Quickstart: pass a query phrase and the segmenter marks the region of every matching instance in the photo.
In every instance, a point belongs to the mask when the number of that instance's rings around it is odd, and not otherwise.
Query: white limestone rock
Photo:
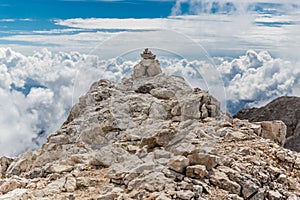
[[[235,194],[240,194],[241,190],[241,186],[237,183],[233,181],[231,181],[225,173],[218,171],[215,170],[213,174],[210,178],[210,182],[214,185],[219,187],[220,188],[230,192],[230,193]]]
[[[133,78],[149,77],[152,77],[157,75],[161,73],[162,73],[162,71],[159,63],[158,60],[152,59],[145,59],[144,57],[144,59],[140,61],[137,65],[134,66],[133,73]]]
[[[171,160],[170,160],[168,165],[170,169],[171,169],[177,172],[182,173],[185,171],[187,166],[189,166],[189,159],[185,158],[187,157],[181,156],[178,156],[171,158]]]
[[[188,166],[186,169],[186,175],[189,177],[194,178],[201,179],[205,178],[208,174],[208,171],[207,171],[205,166],[203,165],[191,165],[193,166]]]
[[[188,156],[189,162],[193,165],[204,165],[208,171],[214,168],[219,162],[219,157],[214,155],[203,153],[195,153]]]
[[[278,120],[274,121],[267,121],[259,122],[255,123],[261,125],[262,129],[261,133],[261,137],[272,140],[282,146],[283,146],[285,141],[287,129],[286,125],[282,121]]]

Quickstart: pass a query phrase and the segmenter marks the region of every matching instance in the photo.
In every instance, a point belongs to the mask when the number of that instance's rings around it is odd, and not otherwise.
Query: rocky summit
[[[38,200],[59,199],[71,200],[75,199],[120,200],[134,199],[163,200],[180,199],[184,200],[225,199],[240,200],[244,199],[253,200],[279,200],[283,199],[300,200],[300,154],[283,148],[282,143],[286,133],[286,125],[280,121],[253,124],[245,120],[234,119],[221,112],[219,102],[206,91],[196,88],[191,88],[182,77],[170,76],[163,73],[155,56],[146,51],[141,62],[134,66],[132,76],[125,78],[119,83],[114,83],[107,80],[101,80],[93,84],[88,91],[73,108],[68,118],[61,128],[48,137],[48,141],[38,150],[26,152],[15,158],[1,157],[0,162],[0,200],[9,199],[34,199]]]

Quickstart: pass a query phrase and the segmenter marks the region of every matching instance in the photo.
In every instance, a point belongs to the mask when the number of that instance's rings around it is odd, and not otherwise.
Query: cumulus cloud
[[[232,102],[231,112],[234,113],[239,111],[235,109],[245,106],[245,107],[260,106],[272,100],[277,97],[285,95],[300,95],[295,89],[299,88],[300,76],[299,63],[288,61],[278,58],[274,58],[266,51],[257,52],[253,50],[248,50],[245,55],[239,57],[229,61],[223,61],[218,68],[222,74],[224,79],[227,92],[227,99]],[[242,102],[246,102],[246,103],[241,106]]]
[[[71,108],[71,94],[60,92],[67,87],[70,92],[73,86],[74,76],[77,70],[71,65],[77,62],[80,57],[77,53],[63,53],[53,54],[46,50],[38,52],[31,56],[25,56],[8,48],[0,48],[0,88],[1,92],[0,105],[0,109],[2,114],[0,118],[0,127],[1,131],[0,136],[0,155],[15,155],[27,149],[35,148],[38,145],[35,139],[44,132],[50,133],[58,128],[67,115],[67,111]]]
[[[263,0],[265,1],[257,0],[246,0],[242,1],[238,0],[219,0],[215,1],[203,0],[177,0],[172,10],[172,14],[175,15],[191,14],[195,15],[204,14],[214,14],[218,13],[223,14],[244,14],[250,11],[256,12],[260,12],[265,9],[271,11],[280,11],[284,12],[292,10],[295,10],[295,5],[299,5],[299,3],[291,0],[284,1],[276,0]],[[257,8],[261,8],[258,11]]]

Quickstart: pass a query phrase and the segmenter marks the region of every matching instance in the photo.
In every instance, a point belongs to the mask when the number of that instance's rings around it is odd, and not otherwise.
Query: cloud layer
[[[247,107],[260,106],[268,102],[277,97],[285,95],[300,95],[299,91],[296,90],[300,85],[300,63],[288,61],[278,58],[274,58],[266,51],[256,52],[253,50],[248,50],[245,55],[236,58],[229,61],[225,61],[221,59],[222,63],[218,67],[223,76],[227,92],[227,99],[237,106],[230,104],[234,107],[229,108],[233,114],[239,110],[235,109],[245,106]],[[242,102],[246,102],[246,104],[242,104]]]
[[[38,52],[31,56],[25,56],[8,48],[0,48],[0,91],[1,89],[0,106],[1,113],[0,122],[0,155],[15,155],[27,149],[33,148],[37,146],[39,141],[38,136],[45,131],[48,133],[58,128],[66,116],[67,112],[71,106],[72,89],[74,77],[76,70],[73,65],[81,58],[76,53],[66,54],[65,53],[53,54],[46,50]]]

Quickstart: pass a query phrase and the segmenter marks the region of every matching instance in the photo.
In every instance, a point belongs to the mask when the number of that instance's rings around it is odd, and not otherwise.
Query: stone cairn
[[[162,71],[158,60],[154,59],[157,57],[147,48],[146,48],[143,53],[140,54],[143,59],[138,64],[134,66],[133,77],[133,78],[148,77],[152,77],[162,73]]]
[[[143,53],[140,54],[143,59],[148,59],[155,60],[156,56],[157,55],[155,55],[147,48],[146,48]]]

